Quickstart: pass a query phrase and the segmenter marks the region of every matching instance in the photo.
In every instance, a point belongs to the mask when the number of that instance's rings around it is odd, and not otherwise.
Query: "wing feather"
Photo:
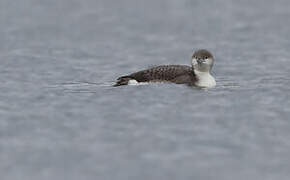
[[[181,84],[185,83],[189,84],[193,82],[195,78],[194,74],[191,67],[183,65],[162,65],[145,70],[134,73],[128,76],[136,80],[139,82],[160,81],[167,81],[176,83]]]

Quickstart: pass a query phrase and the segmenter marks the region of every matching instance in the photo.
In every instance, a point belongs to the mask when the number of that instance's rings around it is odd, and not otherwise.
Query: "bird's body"
[[[135,80],[139,83],[150,82],[170,82],[178,84],[184,84],[193,85],[196,80],[196,79],[195,75],[190,66],[180,65],[161,65],[163,66],[159,66],[144,70],[133,73],[127,76],[123,76],[119,78],[118,79],[116,86],[121,85],[126,85],[128,84],[130,80]]]
[[[192,59],[192,67],[184,65],[163,65],[144,70],[136,72],[126,76],[119,77],[116,82],[115,86],[127,85],[139,83],[163,82],[173,83],[180,84],[185,84],[190,86],[209,87],[215,87],[215,79],[211,76],[209,72],[212,66],[213,62],[213,57],[208,51],[204,50],[200,50],[195,52]],[[200,58],[204,60],[203,62],[199,62]],[[208,62],[205,60],[210,60]],[[212,62],[211,59],[209,59],[212,58]]]

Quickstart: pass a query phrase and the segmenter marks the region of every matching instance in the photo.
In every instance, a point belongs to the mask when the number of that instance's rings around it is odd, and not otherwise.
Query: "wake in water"
[[[113,84],[114,86],[114,82],[103,82],[103,83],[84,81],[75,81],[73,82],[67,82],[55,84],[48,87],[53,89],[60,90],[66,93],[96,93],[101,90],[110,90],[114,89]]]
[[[100,91],[101,90],[108,90],[119,89],[116,87],[114,87],[115,81],[105,82],[98,82],[80,81],[75,81],[71,82],[67,82],[55,84],[48,87],[54,89],[59,90],[66,93],[96,93]],[[217,89],[228,89],[239,88],[240,86],[236,83],[231,80],[222,78],[219,78],[217,87],[212,89],[212,90]],[[142,83],[133,86],[145,85],[144,84],[148,85],[151,83]],[[169,83],[156,83],[159,84],[171,84]],[[188,87],[189,86],[181,85],[180,86]]]
[[[219,92],[224,91],[222,92],[227,92],[237,90],[253,90],[259,88],[275,87],[277,88],[283,86],[290,83],[290,78],[283,76],[278,76],[272,77],[268,76],[270,77],[266,77],[259,79],[254,79],[250,81],[245,80],[243,81],[234,81],[234,80],[227,77],[216,77],[217,85],[215,88],[208,90],[210,91]],[[100,91],[108,91],[116,89],[120,89],[115,87],[114,88],[115,81],[101,82],[78,81],[74,81],[72,82],[65,82],[52,85],[46,88],[50,88],[61,91],[65,93],[96,93]],[[159,84],[163,84],[165,83],[161,83]],[[149,84],[151,83],[146,83]],[[144,84],[139,84],[142,85]],[[188,86],[183,86],[186,87]]]
[[[248,80],[234,80],[230,79],[227,77],[217,77],[217,86],[212,90],[232,90],[236,89],[243,90],[255,90],[261,88],[284,88],[289,86],[287,86],[284,85],[288,85],[290,82],[290,78],[285,75],[286,76],[281,75],[278,75],[274,76],[264,76],[259,78]]]

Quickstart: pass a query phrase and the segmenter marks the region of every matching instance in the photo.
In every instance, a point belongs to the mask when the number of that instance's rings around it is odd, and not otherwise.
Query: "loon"
[[[192,66],[180,65],[163,65],[144,70],[133,73],[129,75],[119,77],[115,85],[114,86],[130,85],[134,85],[142,83],[161,82],[165,82],[179,84],[185,84],[190,86],[194,86],[204,88],[212,88],[216,86],[216,82],[214,78],[210,73],[214,63],[214,57],[209,51],[204,49],[201,49],[194,52],[192,56],[191,61]]]

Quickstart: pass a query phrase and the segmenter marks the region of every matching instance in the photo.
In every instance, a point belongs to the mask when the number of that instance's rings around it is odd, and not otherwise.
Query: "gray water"
[[[261,179],[266,180],[289,179],[290,173],[290,39],[290,0],[243,1],[225,0],[220,1],[158,0],[137,1],[133,0],[81,0],[0,0],[0,170],[1,180],[37,180],[42,179],[97,180],[145,180],[150,179],[163,180],[221,179],[225,180],[240,179]],[[216,58],[213,73],[217,81],[217,87],[209,90],[200,90],[181,85],[167,84],[157,84],[137,86],[110,87],[117,77],[155,65],[168,64],[189,64],[193,51],[200,48],[205,48],[211,51]]]

